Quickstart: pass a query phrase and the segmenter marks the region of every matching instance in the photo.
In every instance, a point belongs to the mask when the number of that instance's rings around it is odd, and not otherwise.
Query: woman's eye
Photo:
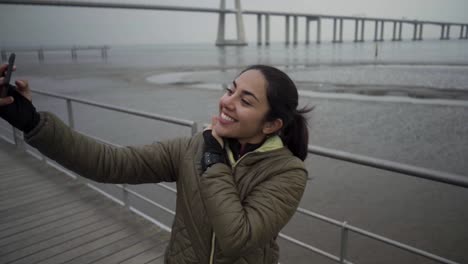
[[[240,100],[242,101],[242,103],[248,106],[251,106],[251,104],[249,103],[250,102],[244,99]]]
[[[228,87],[229,88],[224,88],[226,89],[226,93],[229,95],[231,95],[233,92],[232,88]]]

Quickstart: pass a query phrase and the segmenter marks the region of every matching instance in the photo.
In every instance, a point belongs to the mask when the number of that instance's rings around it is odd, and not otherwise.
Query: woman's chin
[[[222,127],[218,124],[214,126],[213,129],[217,135],[223,138],[227,138],[231,137],[229,131],[225,128]]]

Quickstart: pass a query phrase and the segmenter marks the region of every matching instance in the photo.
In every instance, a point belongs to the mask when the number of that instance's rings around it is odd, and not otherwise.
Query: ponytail
[[[314,107],[306,107],[295,111],[293,118],[290,123],[281,130],[279,134],[284,143],[293,154],[295,156],[304,161],[306,159],[308,152],[308,140],[309,136],[307,124],[307,119],[304,115],[309,112],[313,110]]]

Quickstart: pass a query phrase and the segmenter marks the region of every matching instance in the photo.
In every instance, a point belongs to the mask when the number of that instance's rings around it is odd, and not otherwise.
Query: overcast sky
[[[0,46],[31,45],[53,45],[98,44],[121,45],[169,43],[214,43],[216,39],[218,15],[209,13],[194,13],[167,11],[152,11],[53,7],[0,5]],[[291,0],[242,0],[242,9],[248,10],[287,11],[305,13],[341,15],[355,15],[373,17],[400,18],[468,23],[468,1],[464,0],[311,0],[304,1]],[[153,4],[219,8],[220,0],[170,0],[128,1],[106,1],[114,2],[149,3]],[[284,41],[285,28],[284,17],[271,17],[271,41]],[[243,16],[248,42],[256,42],[256,16]],[[424,37],[439,37],[440,27],[428,26],[424,28]],[[351,39],[354,35],[354,23],[350,21],[344,24],[345,39]],[[329,39],[332,35],[330,22],[324,21],[322,31],[322,39]],[[305,40],[305,22],[299,19],[299,41]],[[230,15],[228,19],[228,36],[233,37],[234,16]],[[373,24],[366,23],[366,40],[373,39]],[[451,38],[459,38],[460,27],[451,27]],[[412,28],[408,24],[403,31],[404,37],[409,38],[412,34]],[[385,29],[385,39],[391,38],[392,26],[388,24]],[[315,27],[312,23],[311,35],[315,37]],[[229,8],[234,0],[227,0]]]

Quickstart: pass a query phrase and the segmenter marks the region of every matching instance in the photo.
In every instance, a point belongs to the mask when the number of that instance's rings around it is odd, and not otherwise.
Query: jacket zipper
[[[214,264],[214,260],[215,246],[215,241],[216,237],[214,231],[212,233],[211,245],[210,256],[209,264]],[[241,160],[247,155],[251,154],[249,153],[247,153],[244,155],[239,159],[232,165],[233,173],[235,170],[236,165],[239,163],[240,159]]]
[[[215,234],[213,230],[212,235],[211,246],[210,255],[210,259],[209,264],[213,264],[214,263],[214,259],[215,243]]]
[[[209,264],[214,264],[214,260],[215,246],[215,239],[216,239],[214,231],[212,233],[211,248],[210,253],[210,257]],[[235,169],[236,167],[243,158],[253,152],[248,152],[238,159],[232,166],[233,173],[234,175]]]

